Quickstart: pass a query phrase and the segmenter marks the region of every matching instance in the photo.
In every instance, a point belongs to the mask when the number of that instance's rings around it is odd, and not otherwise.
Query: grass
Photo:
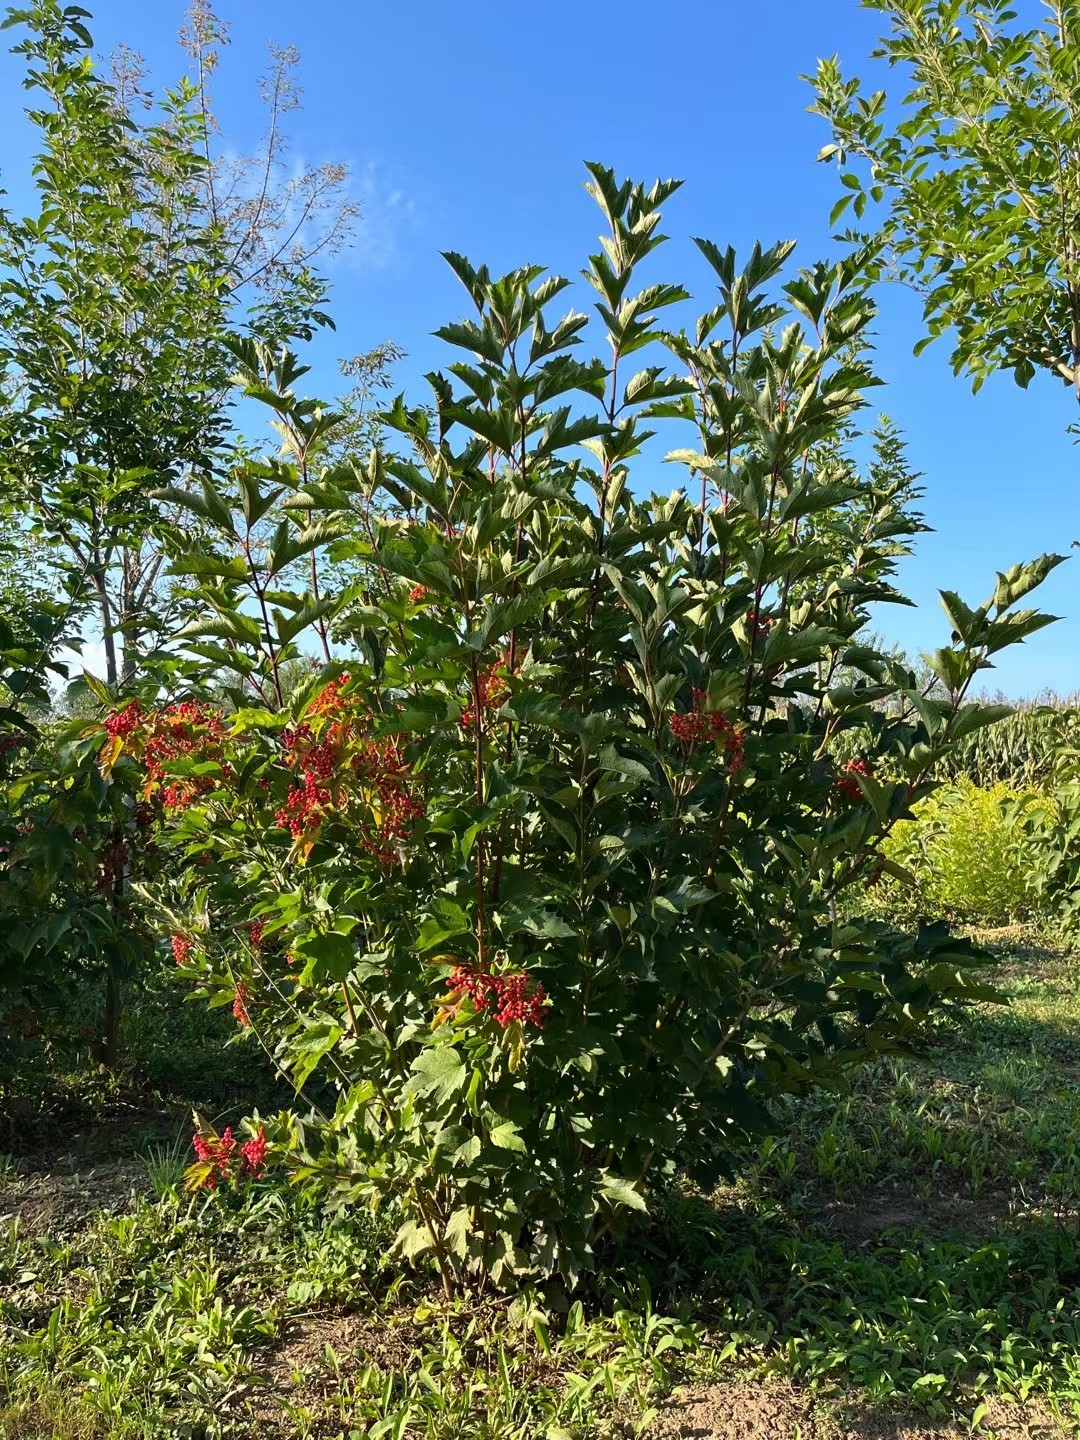
[[[776,1137],[749,1159],[742,1180],[708,1198],[672,1191],[588,1308],[547,1315],[523,1299],[446,1303],[386,1259],[388,1229],[369,1217],[324,1215],[302,1195],[265,1183],[243,1204],[227,1193],[187,1198],[177,1183],[186,1155],[171,1130],[122,1126],[73,1190],[67,1150],[53,1156],[51,1176],[34,1173],[25,1154],[0,1171],[0,1211],[21,1210],[23,1221],[0,1225],[0,1434],[11,1439],[124,1440],[130,1436],[378,1436],[409,1440],[565,1440],[646,1434],[667,1391],[683,1377],[731,1382],[774,1373],[812,1389],[826,1436],[838,1406],[892,1407],[988,1429],[1005,1402],[1076,1435],[1080,1420],[1080,965],[1066,958],[1014,945],[1002,953],[1002,981],[1015,997],[1009,1009],[988,1006],[936,1027],[924,1057],[867,1066],[843,1096],[817,1094],[787,1105]],[[76,1154],[85,1171],[90,1137],[80,1130]]]
[[[641,1417],[667,1376],[663,1356],[698,1339],[688,1326],[626,1309],[598,1319],[573,1311],[556,1342],[536,1315],[500,1302],[433,1305],[424,1287],[386,1266],[387,1236],[373,1222],[329,1221],[301,1197],[268,1188],[243,1209],[226,1197],[133,1201],[124,1214],[102,1218],[64,1241],[10,1233],[0,1269],[9,1339],[0,1362],[0,1392],[19,1399],[4,1417],[18,1435],[12,1416],[61,1404],[66,1386],[82,1389],[85,1434],[111,1437],[176,1433],[304,1436],[317,1434],[530,1436],[562,1427],[569,1436],[616,1408]]]

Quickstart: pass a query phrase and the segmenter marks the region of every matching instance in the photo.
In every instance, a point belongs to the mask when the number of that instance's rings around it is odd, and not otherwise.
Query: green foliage
[[[66,676],[65,667],[50,657],[69,616],[65,605],[53,603],[40,608],[24,608],[13,625],[0,615],[0,999],[8,1002],[60,971],[58,944],[80,932],[94,950],[101,939],[102,894],[98,886],[102,857],[85,844],[85,825],[98,830],[113,805],[121,804],[119,790],[111,795],[97,768],[94,736],[78,754],[54,740],[41,725],[49,699],[49,682]]]
[[[206,90],[187,81],[155,100],[129,66],[110,82],[93,66],[86,11],[49,0],[10,11],[4,29],[15,27],[39,149],[33,168],[38,207],[24,218],[0,209],[0,562],[0,600],[10,599],[1,642],[49,660],[63,643],[77,648],[88,629],[105,647],[104,682],[78,682],[64,700],[73,711],[99,713],[121,682],[173,686],[176,670],[166,642],[186,617],[183,587],[164,579],[166,544],[177,523],[200,524],[153,492],[219,472],[231,451],[231,327],[271,334],[279,344],[324,322],[321,283],[308,272],[284,228],[280,189],[281,115],[296,104],[284,51],[267,92],[273,120],[258,203],[237,199],[213,161]],[[147,869],[146,836],[131,789],[107,782],[79,726],[46,729],[31,748],[0,757],[3,892],[0,896],[0,990],[22,992],[92,968],[105,975],[104,1058],[118,1060],[121,984],[151,953],[128,891]],[[312,235],[341,174],[294,174],[288,185],[289,217]],[[208,6],[199,6],[189,36],[205,79],[223,32]],[[263,290],[259,305],[241,322],[238,298],[258,274]],[[369,358],[363,377],[377,387],[393,350]],[[335,220],[321,239],[330,244],[339,231]]]
[[[3,884],[0,891],[0,990],[24,999],[44,984],[61,984],[76,971],[112,965],[118,975],[130,973],[149,938],[124,904],[120,888],[131,869],[129,860],[141,837],[124,789],[106,783],[97,765],[98,733],[80,736],[70,733],[40,735],[20,753],[18,768],[3,787],[4,806],[0,813],[0,842],[4,847]]]
[[[166,534],[184,515],[151,495],[154,489],[221,471],[233,447],[230,383],[234,329],[284,345],[326,323],[324,284],[308,270],[308,241],[334,248],[354,209],[330,206],[345,173],[334,166],[282,176],[285,112],[297,107],[289,51],[281,51],[265,89],[272,131],[252,199],[248,160],[230,177],[213,157],[214,120],[204,86],[225,31],[207,4],[195,8],[187,38],[201,78],[153,96],[129,61],[112,81],[93,67],[86,11],[50,0],[11,10],[5,25],[21,31],[13,53],[22,59],[40,149],[35,159],[36,212],[22,217],[0,209],[0,515],[21,517],[5,538],[29,571],[36,561],[104,646],[106,684],[132,683],[161,653],[183,607],[163,577]],[[362,388],[380,387],[395,348],[387,347],[357,360]],[[251,285],[259,286],[259,303],[245,311],[241,302]],[[352,417],[357,436],[365,432],[360,413]]]
[[[261,1436],[347,1435],[358,1426],[443,1440],[623,1437],[683,1378],[738,1386],[764,1373],[792,1379],[821,1431],[835,1422],[870,1432],[895,1423],[896,1407],[930,1418],[921,1427],[951,1432],[960,1418],[984,1430],[1003,1426],[1002,1400],[1013,1404],[1009,1425],[1048,1425],[1050,1408],[1067,1424],[1080,1398],[1076,1312],[1080,1186],[1075,1143],[1080,1097],[1072,1067],[1080,1024],[1076,966],[1027,949],[1003,956],[1011,1006],[982,1006],[932,1030],[923,1060],[881,1059],[853,1073],[846,1094],[820,1093],[784,1101],[782,1133],[756,1148],[741,1182],[708,1199],[667,1188],[645,1235],[621,1250],[606,1282],[619,1298],[558,1317],[531,1296],[513,1304],[476,1297],[448,1305],[385,1259],[393,1228],[354,1211],[330,1215],[310,1197],[266,1184],[240,1209],[222,1192],[203,1201],[149,1200],[97,1191],[116,1153],[104,1144],[73,1187],[66,1157],[47,1178],[38,1154],[27,1167],[0,1167],[3,1209],[25,1209],[30,1223],[0,1228],[0,1428],[13,1435],[91,1440],[257,1426]],[[60,1208],[75,1193],[83,1210]]]
[[[990,927],[1004,925],[1029,916],[1038,904],[1031,885],[1031,854],[1011,820],[1016,805],[1039,807],[1042,803],[1036,795],[1022,796],[1001,783],[986,790],[965,777],[940,788],[918,804],[911,819],[898,822],[881,848],[884,856],[904,873],[901,877],[891,872],[876,885],[872,902],[893,918],[909,921],[919,916]]]
[[[833,210],[834,221],[850,206],[861,221],[869,204],[885,204],[889,211],[876,241],[881,248],[880,272],[912,285],[923,294],[928,340],[951,331],[953,370],[970,374],[976,390],[996,368],[1006,368],[1023,387],[1040,371],[1049,371],[1080,393],[1080,274],[1077,263],[1080,228],[1077,194],[1080,127],[1080,16],[1071,0],[1048,0],[1040,23],[1027,26],[1008,0],[865,0],[891,27],[877,54],[904,73],[911,86],[898,105],[882,92],[867,93],[857,78],[845,79],[836,57],[818,62],[815,112],[829,120],[834,136],[819,157],[838,160],[845,192]],[[868,236],[849,232],[847,238],[861,246]]]
[[[987,789],[999,783],[1020,791],[1044,787],[1052,780],[1057,752],[1066,744],[1075,744],[1080,738],[1080,711],[1067,704],[1025,706],[959,742],[946,761],[943,773],[953,778],[967,776],[977,785]]]
[[[1029,883],[1042,911],[1068,943],[1075,945],[1080,937],[1080,752],[1074,744],[1064,740],[1054,753],[1050,777],[1043,791],[1038,794],[1020,797],[1013,809],[1012,822],[1030,872]]]
[[[79,615],[93,614],[106,648],[108,681],[119,681],[118,639],[126,627],[131,663],[154,632],[157,572],[152,534],[162,518],[147,501],[148,482],[208,467],[224,436],[228,356],[223,344],[230,275],[220,238],[203,223],[191,195],[201,168],[202,125],[192,90],[183,88],[165,98],[159,114],[139,130],[125,114],[114,89],[86,61],[90,43],[80,12],[65,13],[55,0],[43,0],[8,17],[27,32],[14,51],[26,62],[26,85],[34,102],[28,114],[42,142],[36,165],[39,213],[21,219],[0,211],[0,365],[10,401],[0,414],[1,481],[48,544],[57,577]]]
[[[234,675],[235,716],[131,710],[115,727],[102,763],[143,771],[178,867],[165,885],[147,889],[190,977],[271,1051],[301,1093],[314,1076],[338,1091],[335,1109],[274,1122],[275,1152],[296,1177],[355,1201],[400,1206],[397,1246],[408,1259],[434,1258],[448,1291],[461,1275],[558,1277],[573,1287],[676,1170],[711,1184],[745,1136],[762,1131],[772,1098],[836,1078],[866,1055],[907,1043],[935,1007],[979,994],[977,953],[941,929],[905,936],[857,916],[834,922],[835,902],[867,882],[891,826],[933,788],[932,769],[955,740],[1001,712],[965,702],[970,684],[1000,650],[1048,621],[1016,605],[1058,561],[1050,556],[1002,575],[983,607],[944,595],[955,638],[931,657],[941,694],[928,699],[905,666],[855,643],[871,604],[892,599],[896,558],[919,525],[889,463],[862,480],[836,458],[873,378],[861,353],[872,312],[856,265],[816,266],[778,283],[790,246],[754,250],[741,273],[732,252],[699,242],[719,282],[719,300],[690,333],[661,331],[657,316],[686,299],[682,286],[638,281],[634,270],[660,244],[659,207],[677,185],[635,186],[591,165],[590,188],[610,227],[588,269],[611,360],[575,358],[588,316],[550,313],[566,282],[529,265],[498,278],[452,254],[475,313],[439,333],[469,356],[432,378],[431,410],[395,403],[387,416],[413,453],[375,453],[365,473],[302,474],[334,417],[295,394],[295,360],[242,351],[248,396],[269,403],[294,437],[284,458],[238,465],[227,483],[170,491],[205,527],[172,564],[205,616],[178,638],[193,660]],[[697,448],[672,454],[687,488],[644,500],[630,486],[632,463],[655,423],[694,423]],[[361,555],[370,578],[358,594],[328,597],[289,586],[289,568],[329,542],[335,555]],[[314,630],[329,661],[335,623],[357,650],[283,704],[280,668]],[[856,769],[838,775],[827,756],[834,738],[861,726],[871,740]],[[626,370],[630,354],[664,344],[679,366]],[[824,523],[833,510],[891,516],[881,528]],[[280,502],[290,516],[256,546],[253,529]],[[341,519],[358,502],[367,517],[359,542]],[[160,764],[163,735],[180,745]]]

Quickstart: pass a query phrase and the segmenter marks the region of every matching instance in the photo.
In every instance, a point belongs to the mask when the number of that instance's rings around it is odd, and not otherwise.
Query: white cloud
[[[361,209],[355,236],[347,251],[347,261],[365,270],[382,271],[393,267],[399,262],[402,241],[419,226],[421,209],[416,196],[412,194],[380,163],[370,160],[351,169],[349,187],[351,196],[359,201]]]

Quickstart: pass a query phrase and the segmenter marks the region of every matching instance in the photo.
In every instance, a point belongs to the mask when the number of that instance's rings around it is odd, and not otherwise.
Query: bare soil
[[[63,1173],[12,1166],[0,1173],[0,1223],[16,1220],[23,1236],[49,1235],[57,1239],[72,1234],[103,1212],[116,1214],[129,1208],[133,1193],[151,1193],[145,1165],[137,1160],[126,1159]]]
[[[686,1388],[674,1395],[647,1433],[647,1440],[964,1440],[972,1434],[968,1425],[958,1422],[936,1422],[854,1400],[833,1407],[816,1400],[807,1392],[781,1379],[758,1381],[738,1381]],[[1076,1434],[1076,1429],[1059,1423],[1047,1410],[1036,1404],[1024,1406],[995,1401],[983,1421],[979,1432],[1009,1440],[1062,1440]]]
[[[958,1235],[977,1237],[993,1235],[1014,1217],[1015,1203],[1008,1188],[986,1186],[975,1196],[960,1189],[899,1181],[866,1188],[856,1199],[833,1197],[820,1203],[812,1212],[815,1219],[851,1246],[861,1248],[877,1246],[894,1230],[909,1235],[917,1231],[936,1239]]]

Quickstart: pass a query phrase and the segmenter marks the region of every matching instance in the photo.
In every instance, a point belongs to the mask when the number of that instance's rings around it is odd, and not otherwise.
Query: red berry
[[[236,983],[232,1012],[234,1017],[242,1027],[250,1026],[250,1020],[247,1008],[247,1003],[250,997],[249,992],[245,984],[241,981]]]
[[[265,1166],[267,1147],[265,1127],[260,1125],[257,1135],[243,1144],[241,1150],[245,1168],[245,1172],[253,1178],[259,1179]]]
[[[141,706],[137,700],[133,700],[122,709],[115,711],[106,718],[105,725],[106,732],[113,738],[124,738],[131,734],[140,724],[144,717]]]
[[[868,761],[859,757],[847,763],[843,768],[843,775],[834,782],[834,791],[838,797],[846,802],[853,803],[861,799],[862,791],[856,776],[870,777],[872,769]]]

